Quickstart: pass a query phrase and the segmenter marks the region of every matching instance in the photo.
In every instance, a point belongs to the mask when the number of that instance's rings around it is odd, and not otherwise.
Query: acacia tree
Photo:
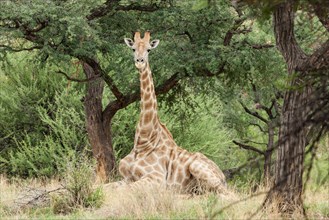
[[[303,51],[296,38],[294,29],[295,9],[298,5],[298,1],[286,1],[276,6],[273,15],[273,22],[276,41],[278,48],[285,60],[288,68],[288,74],[294,76],[290,83],[290,89],[285,93],[279,135],[275,179],[275,184],[270,201],[279,201],[278,207],[280,211],[290,213],[296,210],[303,209],[302,197],[303,183],[303,165],[305,150],[308,143],[308,134],[311,128],[306,120],[318,104],[313,98],[315,94],[311,92],[315,89],[314,79],[308,79],[304,76],[316,71],[329,71],[329,39],[321,45],[310,55]],[[321,1],[309,1],[313,8],[313,12],[329,32],[329,21],[328,14],[329,8],[319,6]]]
[[[247,40],[240,36],[251,31],[243,25],[247,18],[239,11],[233,13],[230,3],[225,1],[199,1],[206,4],[195,5],[194,1],[174,1],[170,0],[146,1],[139,3],[133,3],[129,1],[109,0],[104,2],[99,0],[83,1],[78,4],[74,0],[62,1],[53,0],[49,1],[38,0],[25,2],[9,1],[2,1],[0,10],[1,52],[6,53],[27,50],[36,52],[33,58],[45,63],[49,63],[56,67],[54,71],[63,75],[69,80],[86,83],[86,94],[84,98],[85,113],[88,136],[94,156],[97,160],[97,173],[102,181],[107,181],[109,176],[115,165],[114,154],[112,144],[111,123],[115,114],[120,110],[139,99],[138,78],[135,73],[129,52],[124,46],[122,39],[136,30],[151,30],[154,36],[161,39],[160,47],[151,55],[152,63],[152,71],[155,76],[157,94],[165,93],[177,85],[182,78],[188,78],[192,80],[197,76],[206,78],[222,76],[224,72],[240,79],[241,72],[246,72],[251,69],[252,61],[246,65],[244,50],[258,50],[270,46],[253,39]],[[72,60],[78,60],[83,69],[84,79],[72,77],[67,71]],[[111,94],[108,100],[104,100],[103,94],[105,89],[110,90]]]
[[[232,1],[237,7],[248,4],[253,11],[264,16],[260,19],[264,20],[264,17],[269,17],[269,12],[273,14],[273,20],[274,34],[277,47],[285,61],[287,68],[287,89],[284,95],[279,130],[278,144],[276,145],[277,153],[275,164],[275,168],[274,184],[267,197],[264,204],[270,207],[272,205],[282,213],[289,214],[294,212],[303,210],[302,194],[303,190],[303,181],[305,148],[313,141],[318,140],[328,128],[328,118],[324,115],[328,115],[328,82],[327,77],[329,66],[329,43],[328,39],[329,23],[329,6],[328,1],[316,0],[301,1],[289,0],[269,1],[248,0]],[[302,13],[307,13],[307,19],[313,22],[316,32],[304,30],[305,24],[301,24],[296,31],[295,27]]]
[[[69,63],[73,59],[78,59],[83,68],[85,79],[78,79],[71,76],[60,68],[56,72],[64,75],[68,80],[87,83],[84,101],[86,120],[86,126],[90,143],[92,147],[93,154],[97,161],[97,176],[104,182],[108,181],[110,173],[115,168],[115,159],[112,145],[110,125],[113,117],[117,111],[136,101],[139,96],[137,91],[131,91],[125,94],[120,91],[113,79],[104,69],[101,65],[97,53],[104,51],[110,48],[105,44],[109,37],[104,37],[105,33],[98,32],[102,25],[106,25],[108,21],[104,22],[100,21],[100,18],[105,17],[109,14],[119,12],[133,11],[146,12],[151,12],[167,6],[166,1],[162,1],[158,4],[148,4],[144,5],[136,4],[125,4],[121,5],[119,0],[109,0],[104,3],[97,1],[82,2],[77,6],[74,1],[40,1],[26,2],[4,1],[1,11],[0,23],[2,36],[1,40],[3,43],[1,46],[3,54],[10,52],[30,51],[35,50],[43,63],[47,62],[52,63],[58,66],[70,66],[64,63]],[[174,87],[178,81],[178,74],[174,74],[156,88],[157,93],[164,93]],[[103,108],[102,100],[105,82],[115,98]],[[116,35],[115,40],[119,37]]]
[[[142,29],[150,30],[163,40],[162,47],[166,51],[171,51],[172,55],[157,62],[159,67],[152,70],[156,75],[157,82],[156,89],[157,94],[165,93],[175,86],[182,77],[197,76],[216,76],[222,72],[224,68],[218,68],[217,53],[214,49],[205,52],[204,48],[214,39],[223,37],[222,31],[231,25],[226,21],[233,21],[233,16],[229,12],[228,5],[221,3],[225,8],[221,8],[216,4],[203,10],[198,8],[191,10],[192,6],[190,1],[181,1],[174,6],[172,1],[146,1],[142,3],[132,3],[125,1],[109,0],[104,3],[98,0],[90,1],[84,1],[79,4],[74,1],[46,1],[40,0],[24,2],[10,1],[3,1],[0,11],[1,52],[35,51],[36,58],[43,63],[49,63],[56,67],[54,72],[64,75],[68,80],[86,83],[86,93],[84,99],[87,132],[94,156],[97,161],[97,176],[103,181],[108,181],[109,177],[115,166],[115,159],[112,145],[111,122],[116,112],[139,99],[139,90],[129,52],[123,49],[122,39],[134,31]],[[78,60],[82,67],[85,78],[81,79],[73,77],[67,71],[73,59]],[[103,93],[105,88],[111,91],[110,101],[103,106],[104,102]],[[204,65],[205,59],[209,59],[210,65]],[[164,22],[151,22],[160,18]],[[154,56],[161,57],[155,51]],[[221,27],[214,25],[222,23]],[[194,59],[202,56],[204,59]]]

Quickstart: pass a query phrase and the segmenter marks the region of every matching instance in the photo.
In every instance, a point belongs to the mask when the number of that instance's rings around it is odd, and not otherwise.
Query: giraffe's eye
[[[131,49],[133,50],[134,53],[135,51],[135,49]]]
[[[150,52],[152,50],[148,49],[147,48],[147,52]]]

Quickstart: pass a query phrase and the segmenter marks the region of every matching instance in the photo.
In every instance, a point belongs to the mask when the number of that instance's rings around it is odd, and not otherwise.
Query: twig
[[[268,122],[266,119],[261,116],[260,116],[258,112],[254,112],[247,108],[245,104],[244,103],[240,101],[240,103],[244,109],[245,111],[246,112],[251,115],[259,119],[265,123],[267,124]]]
[[[233,143],[244,149],[253,151],[259,154],[264,155],[266,154],[262,151],[252,146],[238,142],[234,140],[233,139]]]
[[[21,197],[20,197],[14,202],[20,206],[18,207],[23,207],[25,206],[32,205],[40,199],[47,197],[45,196],[51,193],[64,189],[63,187],[59,187],[53,190],[48,190],[50,191],[44,190],[42,190],[34,188],[27,187],[27,192]]]
[[[276,45],[270,44],[255,44],[250,46],[254,49],[263,49],[272,48]]]
[[[261,132],[266,134],[268,132],[264,130],[259,124],[250,122],[249,124],[253,126],[258,127]]]
[[[64,72],[60,70],[59,70],[55,73],[57,73],[61,74],[65,76],[67,80],[78,82],[82,83],[83,82],[88,82],[96,79],[102,76],[101,75],[101,74],[96,75],[87,79],[79,79],[70,77],[69,75]]]
[[[16,52],[27,51],[31,51],[37,49],[41,49],[41,46],[35,46],[27,48],[14,48],[7,45],[0,45],[0,48],[2,48],[6,49],[10,51]]]
[[[262,191],[244,198],[240,200],[233,202],[225,206],[216,212],[215,212],[211,215],[210,219],[214,219],[217,215],[221,214],[222,212],[231,207],[234,205],[235,205],[248,200],[254,197],[262,195],[268,193],[268,191]]]

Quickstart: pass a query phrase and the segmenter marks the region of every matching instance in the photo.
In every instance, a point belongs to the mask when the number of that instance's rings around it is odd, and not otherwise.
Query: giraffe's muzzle
[[[146,63],[144,58],[137,58],[135,61],[135,66],[139,69],[141,69],[145,67]]]

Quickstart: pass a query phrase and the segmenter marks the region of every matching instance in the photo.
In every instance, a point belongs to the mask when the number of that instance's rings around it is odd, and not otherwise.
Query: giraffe
[[[226,183],[225,176],[215,163],[200,153],[191,153],[186,150],[179,147],[175,142],[172,135],[165,125],[160,122],[157,109],[157,103],[153,81],[148,59],[148,55],[150,51],[158,46],[160,40],[154,40],[150,41],[150,32],[145,32],[143,39],[140,32],[135,32],[134,39],[124,38],[125,43],[133,50],[135,65],[139,72],[140,81],[141,109],[139,121],[136,130],[133,150],[119,162],[119,172],[124,179],[124,183],[131,186],[143,186],[146,184],[154,184],[177,190],[181,192],[189,193],[200,192],[200,187],[220,193],[225,193],[226,189]]]

